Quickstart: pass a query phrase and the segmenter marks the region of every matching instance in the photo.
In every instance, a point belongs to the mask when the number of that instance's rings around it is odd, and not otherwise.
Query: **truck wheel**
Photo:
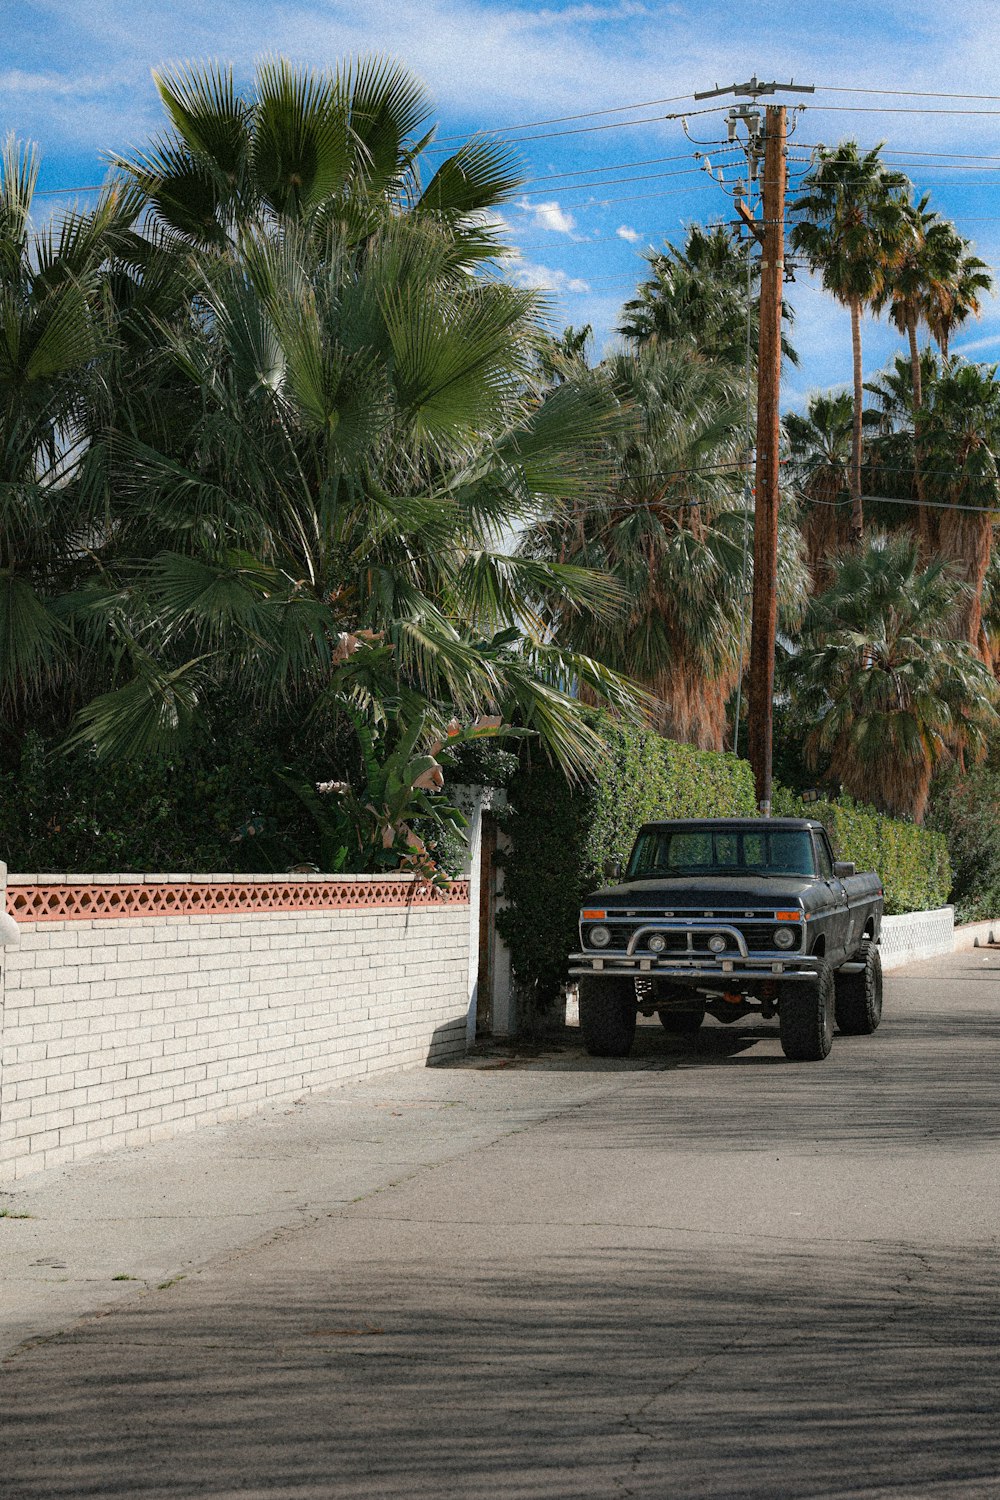
[[[632,979],[619,977],[606,979],[582,977],[579,981],[579,1007],[580,1023],[586,1050],[593,1057],[624,1057],[629,1054],[634,1038],[637,1021],[637,1006],[635,984]]]
[[[702,1025],[706,1012],[706,1007],[703,1003],[690,1008],[662,1010],[658,1012],[660,1021],[666,1032],[673,1035],[688,1035],[697,1032]]]
[[[787,983],[780,988],[778,1010],[780,1043],[785,1056],[791,1060],[816,1061],[824,1059],[830,1052],[833,1038],[835,995],[833,972],[827,962],[821,960],[815,983]]]
[[[862,972],[836,975],[835,984],[836,991],[835,1010],[837,1025],[841,1032],[850,1035],[870,1035],[879,1027],[882,1011],[883,985],[880,951],[875,943],[869,941],[863,947],[859,957],[863,957],[865,966]]]

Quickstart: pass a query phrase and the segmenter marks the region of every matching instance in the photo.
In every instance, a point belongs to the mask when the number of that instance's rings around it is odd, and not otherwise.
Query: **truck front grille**
[[[794,952],[801,948],[801,929],[796,925],[794,929],[796,940],[792,948],[783,950],[776,947],[773,938],[778,925],[774,922],[726,921],[720,918],[720,926],[730,926],[741,932],[749,952]],[[612,939],[605,952],[626,949],[635,933],[648,925],[653,918],[623,922],[608,921],[604,924],[611,929]],[[667,948],[659,952],[658,957],[682,955],[690,952],[686,932],[667,932]],[[711,954],[707,941],[717,929],[707,924],[693,930],[692,949],[697,954]],[[733,953],[738,951],[736,943],[730,935],[724,934],[727,938],[727,951]],[[636,951],[644,953],[648,951],[644,937]]]

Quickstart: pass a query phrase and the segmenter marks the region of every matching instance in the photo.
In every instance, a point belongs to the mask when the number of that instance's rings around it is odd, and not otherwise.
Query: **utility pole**
[[[782,296],[784,268],[784,215],[786,180],[786,109],[780,105],[767,107],[765,118],[763,206],[763,244],[761,264],[757,385],[756,458],[754,524],[753,601],[750,658],[749,727],[749,759],[753,769],[758,809],[765,817],[771,814],[779,483],[780,403]]]
[[[757,806],[763,817],[771,814],[779,476],[782,291],[784,275],[784,238],[787,116],[784,105],[768,105],[764,114],[762,220],[759,225],[742,203],[736,205],[741,218],[761,244],[759,327],[757,373],[756,454],[753,554],[753,597],[750,660],[748,756],[754,773]],[[779,92],[814,92],[810,86],[759,82],[755,75],[749,82],[694,95],[697,100],[729,93],[757,98]],[[755,112],[743,105],[730,111],[730,140],[735,137],[737,120],[746,124],[750,132],[747,155],[752,179],[760,145]]]

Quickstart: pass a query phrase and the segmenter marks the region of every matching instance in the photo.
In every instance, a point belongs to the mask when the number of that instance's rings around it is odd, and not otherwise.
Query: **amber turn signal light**
[[[581,914],[583,920],[605,920],[607,911],[595,909],[584,909]]]
[[[779,911],[775,913],[775,921],[798,921],[802,920],[802,913],[799,911]]]

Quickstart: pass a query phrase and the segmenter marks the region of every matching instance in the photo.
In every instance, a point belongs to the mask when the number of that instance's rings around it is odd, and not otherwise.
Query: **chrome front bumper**
[[[653,919],[637,927],[625,949],[590,950],[570,954],[570,977],[657,977],[712,982],[735,980],[780,978],[784,981],[809,981],[814,979],[822,959],[804,954],[799,950],[771,950],[766,954],[748,951],[746,938],[737,926],[716,921]],[[686,951],[659,955],[639,947],[652,934],[662,934],[686,939]],[[717,933],[726,936],[734,945],[719,955],[694,950],[695,938]]]
[[[658,958],[654,956],[631,956],[619,951],[605,952],[599,956],[591,952],[570,954],[570,977],[612,977],[617,976],[683,979],[691,981],[703,980],[713,982],[734,980],[779,978],[783,981],[811,981],[815,978],[821,959],[795,953],[778,958],[753,954],[715,958],[700,955],[696,958],[681,958],[671,955]]]

